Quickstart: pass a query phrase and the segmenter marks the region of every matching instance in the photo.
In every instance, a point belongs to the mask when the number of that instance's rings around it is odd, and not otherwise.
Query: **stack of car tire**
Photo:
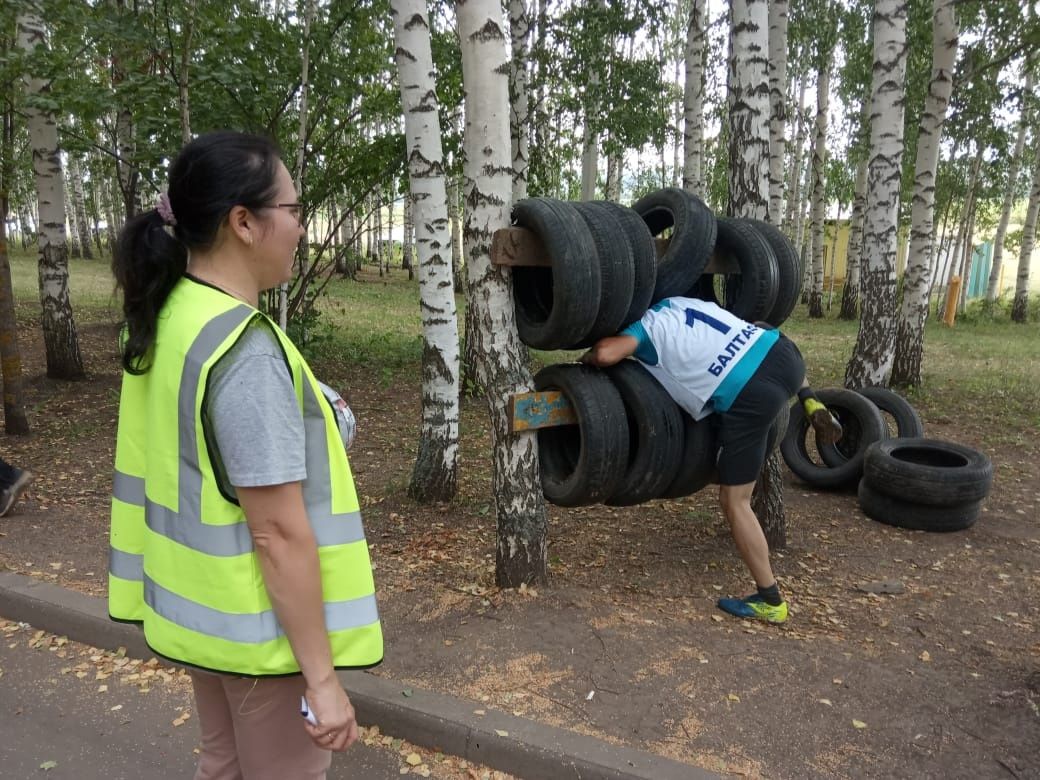
[[[544,198],[522,200],[513,207],[513,223],[537,234],[551,266],[520,266],[513,269],[514,302],[518,334],[527,345],[544,350],[585,348],[635,322],[656,302],[675,295],[713,300],[743,319],[778,326],[791,314],[800,293],[802,270],[795,250],[778,229],[755,220],[717,218],[699,198],[678,188],[669,188],[647,195],[628,208],[609,202],[570,203]],[[579,424],[538,430],[543,489],[547,500],[562,506],[593,504],[631,505],[657,498],[677,498],[694,493],[715,479],[715,434],[710,419],[697,422],[682,411],[637,361],[628,360],[604,370],[572,363],[547,366],[534,378],[537,390],[561,390],[575,410]],[[740,273],[703,273],[713,253]],[[788,414],[785,409],[771,428],[771,449],[784,435]],[[670,231],[667,247],[658,259],[654,237]]]
[[[803,481],[815,487],[829,489],[856,488],[861,508],[868,517],[886,524],[914,530],[943,531],[961,530],[975,523],[992,483],[992,463],[983,453],[959,444],[925,437],[920,416],[905,398],[886,388],[872,387],[855,391],[843,389],[821,389],[816,394],[843,426],[843,437],[835,445],[817,444],[818,461],[810,455],[809,432],[812,428],[799,402],[792,407],[789,426],[780,450],[789,468]]]

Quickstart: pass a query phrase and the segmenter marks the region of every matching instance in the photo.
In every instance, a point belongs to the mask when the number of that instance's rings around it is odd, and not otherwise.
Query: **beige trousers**
[[[305,730],[300,712],[300,699],[304,692],[305,684],[302,675],[276,678],[247,678],[196,671],[191,673],[201,733],[201,751],[194,780],[324,780],[331,763],[331,752],[317,748]]]

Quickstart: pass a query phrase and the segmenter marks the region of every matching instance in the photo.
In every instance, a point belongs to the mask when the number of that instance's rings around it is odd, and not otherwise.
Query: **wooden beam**
[[[492,236],[491,263],[495,265],[510,266],[524,266],[551,267],[551,262],[540,238],[534,231],[520,227],[510,227],[496,230]]]
[[[514,394],[510,396],[510,430],[514,433],[564,425],[575,425],[578,421],[574,409],[564,394],[558,391],[540,391]]]

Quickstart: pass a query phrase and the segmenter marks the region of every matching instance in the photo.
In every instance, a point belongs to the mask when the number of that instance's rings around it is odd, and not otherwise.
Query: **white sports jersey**
[[[658,360],[656,365],[641,361],[675,401],[695,419],[701,419],[715,411],[726,411],[778,338],[778,331],[764,330],[733,315],[716,304],[692,298],[672,297],[662,301],[644,314],[639,323],[656,352]]]

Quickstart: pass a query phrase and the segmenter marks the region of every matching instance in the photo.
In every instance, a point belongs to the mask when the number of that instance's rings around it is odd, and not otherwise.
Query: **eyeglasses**
[[[288,209],[297,222],[300,222],[303,210],[303,204],[297,202],[295,203],[278,203],[267,206],[264,208],[283,208]]]

